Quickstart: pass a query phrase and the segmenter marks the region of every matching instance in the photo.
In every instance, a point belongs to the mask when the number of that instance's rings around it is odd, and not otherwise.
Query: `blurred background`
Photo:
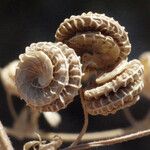
[[[61,22],[72,15],[76,15],[85,12],[91,11],[99,13],[104,13],[109,16],[114,17],[114,19],[118,20],[120,24],[126,27],[126,31],[128,31],[131,44],[132,44],[132,51],[128,59],[138,58],[139,55],[145,51],[150,50],[150,40],[149,36],[150,32],[150,0],[81,0],[31,0],[33,1],[25,0],[0,0],[0,67],[4,67],[7,63],[15,59],[17,59],[19,54],[24,52],[25,47],[29,45],[34,42],[43,41],[54,41],[55,32]],[[83,118],[81,105],[78,96],[73,103],[69,105],[67,109],[60,111],[60,113],[62,116],[62,122],[57,129],[48,128],[48,124],[44,122],[42,116],[40,123],[42,128],[48,131],[65,132],[79,132],[82,126]],[[126,119],[122,111],[120,111],[114,115],[111,115],[107,117],[100,116],[94,117],[90,116],[90,119],[88,131],[98,131],[111,129],[115,128],[126,127],[130,125]],[[95,149],[108,150],[129,150],[133,149],[140,150],[150,150],[150,137],[146,137],[144,138],[112,146],[101,148],[97,148]],[[6,95],[4,89],[0,83],[0,118],[5,126],[11,127],[12,123],[6,101]],[[136,119],[141,119],[146,113],[150,104],[147,100],[142,97],[141,96],[141,100],[136,104],[130,108],[131,112],[132,112]],[[22,150],[22,145],[25,141],[18,141],[13,137],[11,137],[12,142],[16,150]],[[20,111],[20,108],[24,105],[24,101],[20,101],[15,97],[13,97],[17,111]]]

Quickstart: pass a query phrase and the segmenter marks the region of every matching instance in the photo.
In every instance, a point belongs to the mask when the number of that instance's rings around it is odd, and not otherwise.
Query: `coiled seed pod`
[[[24,99],[28,105],[34,109],[41,111],[58,111],[64,108],[71,102],[72,102],[74,97],[78,94],[78,90],[81,86],[81,78],[82,74],[80,60],[75,53],[73,49],[69,48],[67,45],[60,43],[62,42],[57,43],[45,42],[37,42],[39,43],[34,43],[27,47],[25,53],[19,56],[20,60],[16,72],[16,85],[20,95],[22,99]]]
[[[15,82],[15,76],[16,68],[18,64],[19,60],[15,60],[11,62],[1,70],[1,79],[3,84],[6,91],[7,92],[11,95],[18,96],[19,94],[16,87]]]
[[[84,96],[86,108],[89,114],[95,115],[99,114],[104,115],[108,115],[133,104],[137,101],[139,97],[138,95],[141,91],[143,87],[143,68],[142,64],[138,60],[134,60],[128,63],[127,58],[131,50],[131,45],[129,41],[128,34],[122,26],[116,21],[112,18],[105,16],[105,14],[99,14],[90,12],[88,13],[84,13],[79,16],[72,16],[68,19],[65,19],[60,25],[55,34],[56,40],[66,43],[69,47],[73,48],[82,59],[83,69],[84,75],[82,79],[82,87],[84,90]]]
[[[139,98],[139,94],[142,90],[144,85],[143,82],[143,71],[144,69],[142,64],[137,60],[133,60],[128,63],[126,63],[126,65],[122,70],[120,73],[116,74],[117,75],[110,80],[106,82],[105,82],[100,86],[87,90],[86,89],[84,94],[85,96],[85,104],[88,112],[93,115],[101,114],[102,115],[114,114],[115,112],[128,106],[130,106],[134,104]],[[110,71],[110,77],[112,73]]]
[[[105,14],[101,14],[89,12],[90,13],[84,13],[79,16],[72,16],[68,19],[65,19],[60,25],[55,34],[56,40],[65,43],[76,51],[78,55],[82,56],[83,69],[84,68],[85,68],[89,65],[95,64],[94,65],[94,67],[102,69],[108,66],[112,66],[115,63],[127,57],[131,50],[131,45],[128,38],[128,33],[126,32],[124,27],[123,27],[116,21],[112,18],[105,16]]]
[[[142,93],[145,97],[150,98],[150,52],[144,52],[139,58],[141,62],[144,66],[144,87]]]

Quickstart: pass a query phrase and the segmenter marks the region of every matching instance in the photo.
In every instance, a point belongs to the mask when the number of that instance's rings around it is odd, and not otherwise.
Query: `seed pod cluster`
[[[134,60],[129,62],[128,63],[127,58],[131,50],[131,45],[129,41],[128,34],[122,26],[116,21],[112,18],[108,17],[103,14],[99,14],[90,12],[88,13],[84,13],[78,16],[72,16],[68,19],[65,19],[60,25],[55,34],[56,40],[65,43],[70,47],[74,49],[77,54],[81,56],[81,61],[83,65],[83,71],[84,75],[82,79],[82,87],[84,90],[84,102],[87,110],[89,114],[94,115],[99,115],[97,114],[105,115],[112,114],[119,110],[132,105],[137,102],[139,98],[139,94],[143,87],[143,65],[138,60]]]
[[[78,94],[78,90],[82,87],[84,95],[84,102],[87,112],[92,115],[99,115],[97,114],[105,115],[112,114],[119,110],[132,105],[138,101],[140,93],[143,87],[143,65],[137,60],[128,61],[128,56],[131,50],[131,45],[129,41],[128,34],[125,30],[125,28],[112,18],[105,16],[105,14],[101,14],[89,12],[90,13],[84,13],[76,16],[72,16],[68,19],[65,19],[60,25],[55,34],[56,43],[46,42],[42,42],[34,43],[27,47],[25,53],[20,55],[20,60],[16,72],[16,85],[21,98],[25,100],[28,105],[33,108],[40,111],[58,111],[64,108],[73,101],[74,97]],[[81,58],[81,63],[80,62],[79,55]],[[82,70],[81,68],[81,64],[82,62]]]
[[[144,52],[139,58],[141,62],[144,66],[144,87],[142,93],[143,95],[149,99],[150,97],[150,52]]]
[[[41,111],[58,111],[66,107],[69,103],[73,101],[73,99],[78,93],[78,91],[81,86],[81,79],[82,73],[81,69],[80,58],[76,54],[73,49],[70,48],[66,45],[59,42],[57,43],[45,42],[32,43],[29,47],[26,47],[25,53],[19,56],[20,61],[17,67],[16,72],[16,85],[19,92],[21,98],[25,100],[27,104],[34,109]]]

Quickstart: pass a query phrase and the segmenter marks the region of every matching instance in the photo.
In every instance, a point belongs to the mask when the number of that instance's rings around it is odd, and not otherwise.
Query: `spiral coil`
[[[112,18],[108,17],[104,14],[88,12],[76,16],[72,16],[68,19],[65,19],[60,25],[55,34],[57,43],[43,42],[34,43],[27,47],[25,53],[19,56],[20,61],[16,70],[16,85],[21,98],[25,100],[27,104],[34,109],[41,111],[58,111],[67,107],[68,104],[72,102],[75,96],[77,95],[80,88],[83,90],[84,104],[87,112],[92,115],[97,115],[99,114],[104,115],[113,114],[119,110],[132,105],[138,101],[140,92],[142,91],[144,85],[143,80],[143,66],[140,61],[136,60],[128,61],[128,56],[131,50],[131,45],[125,28]],[[80,61],[79,55],[81,58],[81,64]]]
[[[57,41],[60,41],[67,44],[68,46],[72,48],[76,51],[78,55],[82,56],[83,61],[82,61],[84,66],[84,64],[89,64],[90,61],[95,63],[96,68],[102,68],[107,66],[112,65],[117,61],[121,60],[127,57],[129,54],[131,50],[131,45],[128,38],[128,34],[120,24],[112,18],[105,16],[105,14],[101,14],[89,12],[90,13],[83,13],[79,16],[72,16],[68,19],[65,19],[60,25],[56,32],[55,36]],[[103,63],[105,60],[105,64]]]
[[[98,114],[105,115],[112,114],[119,110],[132,105],[139,99],[139,94],[143,88],[143,65],[138,60],[134,60],[129,62],[128,63],[127,58],[131,50],[131,45],[129,41],[128,34],[122,26],[116,21],[112,18],[108,17],[104,14],[101,14],[89,12],[76,16],[72,16],[68,19],[66,19],[62,22],[57,30],[55,35],[56,41],[60,41],[67,44],[70,47],[74,49],[79,56],[81,56],[81,61],[83,65],[83,71],[84,75],[82,79],[82,87],[84,90],[84,101],[86,108],[87,112],[92,115],[96,115]]]
[[[85,94],[85,102],[87,109],[88,112],[93,115],[101,114],[102,115],[114,114],[117,111],[124,108],[128,106],[128,107],[136,103],[139,99],[139,92],[140,94],[144,86],[143,79],[143,73],[144,69],[140,62],[137,60],[133,60],[128,63],[127,64],[122,73],[115,76],[112,80],[108,81],[102,85],[95,88],[89,89],[91,90],[86,90],[84,94]]]
[[[82,73],[81,69],[80,58],[75,54],[74,50],[70,48],[66,45],[60,42],[56,43],[46,42],[37,42],[39,43],[34,43],[27,47],[25,53],[19,56],[20,60],[16,70],[16,85],[22,99],[24,99],[28,105],[34,109],[41,111],[58,111],[65,108],[69,103],[73,101],[73,99],[78,93],[78,91],[81,86],[81,79]]]

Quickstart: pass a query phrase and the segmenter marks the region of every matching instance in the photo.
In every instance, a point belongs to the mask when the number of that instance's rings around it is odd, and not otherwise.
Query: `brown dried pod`
[[[111,113],[115,113],[116,111],[133,104],[138,100],[138,95],[143,87],[143,82],[142,78],[143,74],[143,67],[139,61],[135,60],[128,63],[127,58],[131,50],[131,45],[129,41],[128,34],[122,26],[116,21],[112,18],[105,16],[105,14],[99,14],[90,12],[88,13],[84,13],[79,16],[72,16],[68,19],[65,19],[60,25],[55,34],[56,40],[66,43],[69,47],[73,48],[82,59],[83,69],[84,75],[82,79],[82,85],[84,92],[84,96],[86,108],[89,114],[95,115],[99,114],[103,115],[107,115]]]
[[[141,62],[144,66],[144,87],[142,93],[143,95],[149,99],[150,99],[150,52],[144,52],[139,58]]]
[[[142,64],[137,60],[133,60],[125,64],[119,73],[111,79],[106,82],[101,81],[103,82],[99,86],[88,89],[84,92],[85,101],[86,108],[89,114],[95,115],[99,114],[104,115],[113,114],[117,111],[124,108],[132,105],[137,102],[139,98],[139,94],[142,90],[144,85],[143,82],[143,71],[144,69]],[[111,77],[112,72],[108,73]],[[102,76],[102,80],[104,79]]]
[[[25,100],[27,104],[34,109],[41,111],[58,111],[66,107],[69,103],[73,101],[73,99],[78,93],[78,91],[81,86],[81,79],[82,73],[81,69],[80,58],[75,54],[74,50],[70,48],[66,45],[61,43],[62,42],[57,43],[45,42],[37,42],[39,43],[34,43],[27,47],[25,53],[19,56],[20,61],[17,67],[16,74],[16,85],[19,92],[21,98]]]
[[[123,27],[116,21],[112,18],[105,16],[105,14],[101,14],[89,12],[87,13],[83,13],[80,15],[76,16],[72,16],[68,19],[65,19],[60,25],[55,34],[56,40],[65,43],[76,51],[78,55],[82,56],[82,61],[84,70],[87,66],[91,66],[102,69],[108,66],[111,66],[117,62],[121,60],[126,58],[129,54],[131,50],[131,45],[128,38],[128,33],[126,32],[124,27]]]
[[[15,85],[15,76],[16,68],[18,64],[19,60],[15,60],[11,62],[1,70],[1,79],[3,84],[6,91],[7,92],[11,95],[18,96],[19,94]]]

